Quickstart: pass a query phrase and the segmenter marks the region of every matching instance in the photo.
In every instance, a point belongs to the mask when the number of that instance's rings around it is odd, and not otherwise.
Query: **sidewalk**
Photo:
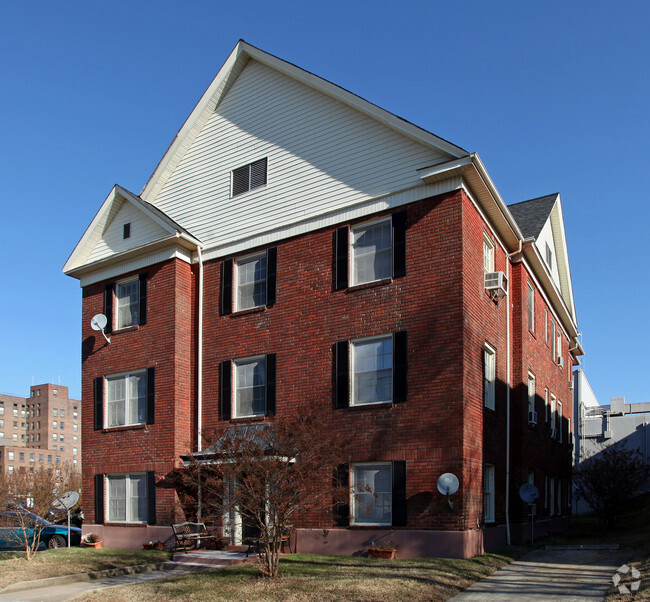
[[[551,600],[574,601],[589,601],[604,600],[612,584],[612,577],[616,571],[625,561],[628,555],[625,551],[606,549],[550,549],[533,551],[529,553],[451,599],[455,602],[475,601],[488,602],[492,601]]]

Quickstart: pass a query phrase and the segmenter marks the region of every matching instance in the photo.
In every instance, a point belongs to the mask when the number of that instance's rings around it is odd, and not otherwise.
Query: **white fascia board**
[[[558,194],[556,202],[551,212],[550,218],[553,235],[556,246],[555,252],[558,263],[558,269],[562,291],[571,312],[575,317],[575,308],[568,252],[560,194]]]
[[[454,160],[418,170],[421,178],[425,182],[434,182],[457,175],[461,175],[482,205],[494,226],[499,228],[500,233],[506,243],[510,245],[510,253],[519,250],[519,243],[524,240],[523,235],[476,152]]]

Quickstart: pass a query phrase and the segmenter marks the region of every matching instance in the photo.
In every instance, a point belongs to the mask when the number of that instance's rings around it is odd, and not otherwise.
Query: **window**
[[[556,430],[558,437],[558,441],[561,442],[563,441],[563,432],[562,413],[563,409],[562,404],[558,398],[557,403],[557,423]]]
[[[64,428],[64,422],[62,421],[60,421],[60,429],[63,430]]]
[[[58,391],[57,389],[53,389],[53,395],[58,395]]]
[[[263,355],[222,362],[220,369],[221,387],[221,400],[220,407],[222,420],[228,420],[232,417],[237,418],[271,415],[275,413],[275,386],[276,354],[271,354]]]
[[[528,404],[529,420],[535,410],[535,376],[529,372],[528,377]]]
[[[336,379],[336,407],[340,408],[354,406],[383,403],[398,403],[406,401],[407,393],[407,333],[403,331],[391,334],[337,343],[334,348]]]
[[[106,414],[108,427],[141,424],[146,423],[147,385],[146,371],[108,377],[106,381],[107,387],[107,401]]]
[[[494,252],[494,245],[487,235],[484,235],[483,246],[484,272],[491,273],[495,271]]]
[[[555,478],[550,476],[549,483],[549,499],[550,515],[553,516],[555,515]]]
[[[58,423],[57,421],[53,421],[52,425],[54,429],[57,429],[58,427]]]
[[[234,299],[235,312],[256,307],[271,306],[276,302],[277,262],[277,247],[271,247],[264,252],[241,258],[235,262],[232,258],[226,260],[222,263],[221,278],[221,315],[231,314],[233,310],[233,295]]]
[[[155,505],[155,479],[153,473],[130,473],[132,474],[106,475],[106,485],[108,501],[108,522],[123,522],[154,523]],[[102,476],[97,474],[96,483],[96,500],[103,500],[103,491],[98,493],[97,488],[103,488]],[[104,517],[97,514],[103,515],[103,508],[100,514],[96,509],[96,522],[103,522]]]
[[[14,467],[12,466],[8,466],[8,473],[10,474],[14,474]]]
[[[78,412],[74,411],[73,414],[73,419],[78,419]]]
[[[77,443],[78,442],[78,438],[75,434],[73,437],[73,443]]]
[[[48,455],[47,458],[47,462],[48,464],[52,464],[52,455]]]
[[[551,395],[550,420],[551,418],[551,438],[555,438],[556,434],[556,399],[554,395]]]
[[[78,431],[78,425],[77,423],[73,423],[73,431],[76,432]]]
[[[406,211],[393,214],[390,218],[363,224],[352,228],[343,227],[336,230],[335,245],[336,254],[335,263],[335,286],[336,290],[356,285],[404,276],[406,272]]]
[[[19,461],[21,461],[21,462],[25,460],[25,457],[24,452],[19,452]]]
[[[39,463],[43,463],[44,461],[44,456],[43,454],[39,454]]]
[[[53,408],[53,417],[58,417],[58,410],[55,408]]]
[[[64,434],[60,434],[59,437],[59,441],[62,442],[64,441]]]
[[[557,356],[554,356],[554,360],[562,356],[562,337],[560,332],[558,332],[557,335],[557,339],[556,350]]]
[[[129,222],[123,224],[123,239],[127,239],[130,238],[131,234],[131,223]]]
[[[78,454],[78,448],[74,448],[73,446],[73,456],[77,456]]]
[[[139,317],[139,279],[135,278],[127,281],[117,283],[115,289],[115,293],[117,305],[116,328],[123,328],[139,324],[138,315]]]
[[[266,185],[267,181],[267,157],[233,170],[231,181],[231,196],[233,197]]]
[[[483,352],[484,374],[484,406],[492,410],[495,410],[495,396],[496,374],[496,351],[490,346],[486,344]]]
[[[531,332],[535,332],[534,323],[535,319],[534,302],[534,290],[531,284],[529,282],[528,287],[528,297],[527,301],[528,319],[528,327]]]
[[[35,462],[35,455],[34,453],[30,453],[29,456],[29,461],[31,462]]]
[[[548,388],[545,388],[545,422],[548,422],[549,418],[549,393]]]
[[[65,411],[64,409],[60,409],[60,418],[63,418],[65,415]]]
[[[545,255],[545,259],[549,269],[552,269],[553,258],[553,254],[551,249],[548,243],[546,243]]]
[[[484,467],[483,499],[484,522],[495,522],[495,466],[487,463]]]
[[[8,460],[13,461],[15,457],[15,455],[13,451],[9,451],[8,454]]]
[[[104,313],[107,318],[106,332],[111,332],[113,327],[119,329],[137,325],[146,325],[147,309],[147,274],[143,273],[135,277],[123,280],[117,283],[109,283],[105,285],[104,300]],[[113,310],[114,302],[117,307],[115,318]]]
[[[545,307],[544,312],[544,325],[545,341],[548,342],[548,311]]]
[[[555,323],[551,318],[551,355],[553,359],[553,361],[555,361],[557,356],[556,351],[556,327]]]
[[[265,415],[266,386],[266,357],[258,357],[249,359],[236,361],[234,364],[236,388],[234,417],[261,416]]]
[[[57,455],[55,460],[57,465],[61,463],[61,457]]]
[[[236,304],[237,310],[242,310],[265,305],[266,301],[266,254],[259,254],[254,256],[241,259],[236,262]]]
[[[351,523],[355,525],[390,525],[397,526],[406,524],[406,463],[402,461],[386,462],[360,463],[351,465]]]
[[[54,441],[57,441],[58,439],[56,432],[55,434],[54,432],[52,437]]]

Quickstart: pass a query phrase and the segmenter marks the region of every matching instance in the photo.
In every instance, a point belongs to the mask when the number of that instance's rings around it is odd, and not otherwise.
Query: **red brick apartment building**
[[[174,492],[155,485],[189,453],[208,447],[227,426],[269,423],[315,402],[353,441],[347,471],[352,490],[348,515],[339,520],[304,517],[296,524],[297,550],[353,554],[385,533],[400,546],[400,555],[470,556],[527,537],[529,508],[518,496],[520,485],[532,481],[539,489],[536,533],[564,528],[569,513],[571,456],[571,373],[581,354],[559,193],[507,206],[478,157],[338,87],[243,42],[239,42],[167,151],[139,196],[115,185],[64,267],[64,273],[79,279],[83,292],[83,481],[87,530],[101,533],[107,546],[139,547],[143,541],[166,538],[179,516]],[[435,486],[442,473],[455,473],[460,483],[452,511]],[[90,324],[97,313],[107,316],[106,338]],[[243,536],[236,527],[231,534],[234,544]],[[324,467],[326,479],[335,467]]]

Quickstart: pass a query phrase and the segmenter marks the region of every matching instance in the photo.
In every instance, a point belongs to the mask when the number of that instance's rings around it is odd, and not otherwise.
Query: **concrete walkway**
[[[535,600],[588,601],[604,600],[612,584],[612,578],[617,569],[624,563],[628,555],[624,551],[607,549],[551,549],[537,550],[529,553],[451,599],[455,602],[474,601],[488,602],[493,601]]]

